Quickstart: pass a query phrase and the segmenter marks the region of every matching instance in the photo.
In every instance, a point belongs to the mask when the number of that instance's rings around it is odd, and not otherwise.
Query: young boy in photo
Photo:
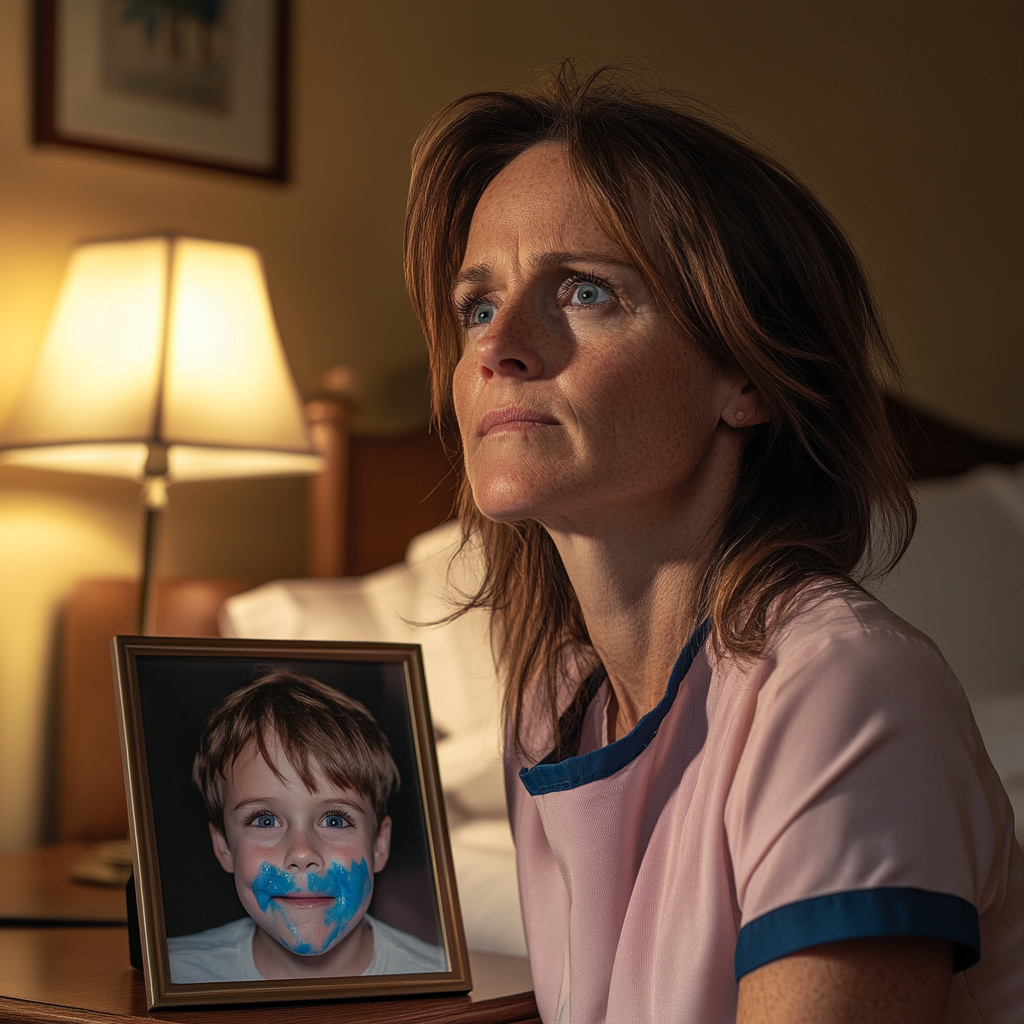
[[[248,916],[208,931],[168,938],[172,983],[187,983],[432,972],[448,970],[444,951],[367,915],[376,873],[385,868],[390,852],[391,822],[386,805],[400,779],[384,733],[364,705],[311,678],[283,670],[274,672],[230,694],[209,716],[195,759],[192,774],[206,805],[214,854],[225,871],[233,874],[237,893]]]

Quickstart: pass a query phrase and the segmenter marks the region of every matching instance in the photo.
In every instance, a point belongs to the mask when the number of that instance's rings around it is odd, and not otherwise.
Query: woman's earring
[[[745,417],[745,414],[743,410],[737,410],[734,416],[735,425],[739,426],[742,421]]]

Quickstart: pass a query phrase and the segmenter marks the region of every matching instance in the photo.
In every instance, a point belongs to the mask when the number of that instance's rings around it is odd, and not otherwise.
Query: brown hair
[[[193,781],[200,790],[210,821],[223,832],[222,784],[227,770],[251,743],[278,778],[284,778],[269,754],[268,743],[273,736],[279,740],[286,757],[310,793],[315,792],[317,771],[339,787],[359,792],[371,800],[378,824],[387,813],[387,801],[399,785],[399,775],[386,738],[375,719],[361,703],[311,677],[277,669],[230,694],[208,717],[193,764]]]
[[[465,340],[450,297],[476,204],[492,179],[519,154],[538,143],[559,143],[582,196],[607,234],[627,253],[681,331],[721,365],[739,367],[757,390],[770,421],[753,429],[741,461],[738,483],[696,603],[710,617],[715,650],[751,658],[763,652],[776,615],[806,582],[822,576],[852,581],[868,553],[879,572],[894,564],[908,544],[917,520],[904,462],[886,417],[878,371],[899,382],[900,372],[856,255],[840,229],[806,186],[773,159],[670,95],[625,84],[604,70],[581,82],[569,63],[531,90],[469,94],[448,105],[430,121],[413,150],[405,252],[407,286],[430,347],[435,415],[441,422],[451,417],[451,379]],[[463,605],[491,609],[496,654],[508,684],[504,703],[518,752],[523,754],[523,696],[536,681],[560,752],[559,707],[565,660],[595,664],[580,606],[554,544],[539,523],[495,523],[478,512],[463,471],[458,508],[466,539],[479,538],[487,562],[482,585]]]

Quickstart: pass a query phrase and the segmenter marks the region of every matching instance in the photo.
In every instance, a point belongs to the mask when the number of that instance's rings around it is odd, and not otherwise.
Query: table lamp
[[[318,473],[323,462],[312,445],[300,401],[280,344],[258,253],[248,246],[168,235],[84,243],[73,254],[35,366],[20,401],[0,437],[0,462],[23,466],[140,480],[145,518],[138,631],[152,632],[153,559],[158,517],[167,504],[167,488],[171,483],[226,478]]]

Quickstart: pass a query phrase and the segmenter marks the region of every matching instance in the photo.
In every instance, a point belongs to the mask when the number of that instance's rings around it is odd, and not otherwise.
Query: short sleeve
[[[882,623],[866,624],[854,615],[807,635],[795,630],[773,653],[727,799],[725,821],[741,917],[735,964],[737,979],[764,964],[804,948],[841,939],[885,935],[944,937],[954,943],[957,970],[971,966],[979,957],[979,911],[994,897],[1005,801],[959,684],[931,642],[883,610]]]

